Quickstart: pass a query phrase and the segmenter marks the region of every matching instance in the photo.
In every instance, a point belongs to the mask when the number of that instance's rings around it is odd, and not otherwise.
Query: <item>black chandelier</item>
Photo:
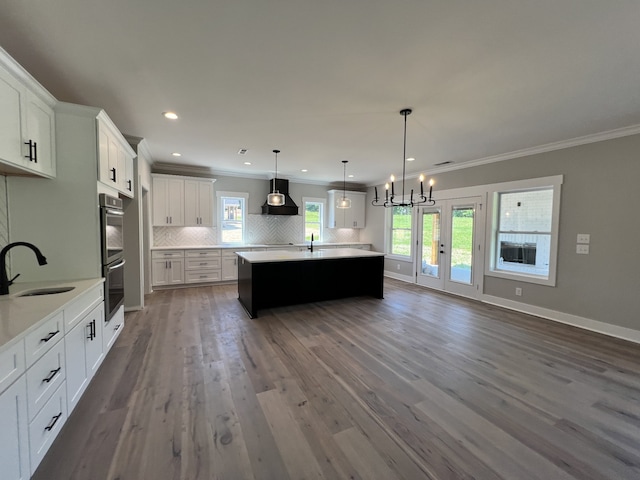
[[[435,201],[432,197],[433,180],[429,180],[429,192],[428,197],[425,196],[423,187],[424,175],[421,174],[419,178],[420,186],[420,194],[414,202],[414,192],[411,188],[409,201],[405,201],[405,183],[406,161],[406,146],[407,116],[412,113],[412,109],[406,108],[399,112],[404,118],[403,160],[402,181],[402,196],[400,201],[395,201],[394,175],[391,175],[390,182],[385,184],[385,197],[383,202],[378,196],[377,186],[375,189],[375,197],[371,204],[374,206],[380,206],[388,208],[393,207],[412,207],[416,205],[435,205]]]

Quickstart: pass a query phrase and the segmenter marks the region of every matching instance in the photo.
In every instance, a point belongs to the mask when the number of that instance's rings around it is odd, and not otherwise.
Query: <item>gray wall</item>
[[[640,178],[640,134],[449,172],[435,175],[437,189],[442,190],[562,174],[564,178],[561,200],[557,277],[556,288],[484,276],[484,293],[490,295],[633,329],[640,330],[640,254],[638,250],[640,231],[637,209],[640,204],[640,192],[638,185]],[[367,227],[360,240],[371,242],[377,251],[384,249],[384,209],[370,206],[367,211]],[[590,255],[576,255],[576,237],[578,233],[591,233]],[[413,275],[413,265],[405,262],[387,261],[386,268],[395,273]],[[523,287],[523,297],[515,297],[515,286]],[[396,270],[396,263],[401,263],[401,270]],[[373,188],[367,198],[372,199]]]
[[[97,187],[96,138],[95,118],[78,116],[56,112],[56,123],[57,178],[51,179],[12,176],[7,178],[9,206],[10,241],[26,241],[35,244],[48,259],[48,265],[39,267],[32,252],[24,247],[12,249],[12,272],[22,274],[18,280],[22,282],[102,277]]]

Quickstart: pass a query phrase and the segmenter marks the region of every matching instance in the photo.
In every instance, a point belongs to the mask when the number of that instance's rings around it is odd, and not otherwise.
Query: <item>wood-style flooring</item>
[[[145,311],[126,314],[126,327],[35,475],[35,480],[301,479],[541,479],[640,479],[640,346],[537,318],[387,279],[384,300],[364,297],[260,311],[260,318],[249,320],[238,301],[235,284],[159,291],[147,296]]]

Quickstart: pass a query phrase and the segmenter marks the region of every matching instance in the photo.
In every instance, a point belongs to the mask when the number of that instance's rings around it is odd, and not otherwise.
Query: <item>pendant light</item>
[[[275,176],[274,176],[272,192],[268,194],[267,199],[267,204],[271,206],[280,206],[284,205],[285,201],[285,196],[277,190],[277,157],[281,150],[274,149],[273,152],[275,155]]]
[[[431,205],[435,205],[435,201],[432,197],[432,188],[434,183],[432,179],[429,182],[429,194],[427,198],[424,194],[424,187],[423,189],[424,176],[421,174],[419,178],[420,186],[420,194],[414,202],[413,189],[411,189],[408,203],[405,199],[405,183],[406,161],[406,144],[407,116],[413,113],[411,109],[407,108],[400,111],[400,113],[404,118],[403,158],[402,181],[402,196],[401,201],[395,201],[395,190],[394,186],[395,178],[392,174],[390,178],[391,183],[385,183],[385,197],[383,202],[378,196],[377,186],[375,189],[375,195],[371,205],[376,206],[382,206],[387,208],[392,207],[411,207],[422,204]],[[390,186],[391,192],[388,191]]]
[[[337,204],[336,202],[336,207],[342,209],[346,209],[351,208],[351,200],[346,195],[346,165],[348,162],[348,160],[343,160],[343,194],[342,198],[338,199]]]

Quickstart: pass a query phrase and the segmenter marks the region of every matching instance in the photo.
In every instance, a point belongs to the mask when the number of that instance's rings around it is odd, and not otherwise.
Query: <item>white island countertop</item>
[[[61,311],[68,304],[87,291],[104,282],[104,278],[93,278],[95,279],[60,281],[18,283],[11,286],[9,295],[0,296],[0,350],[14,339],[26,333],[41,321],[46,318]],[[46,295],[19,297],[20,293],[35,289],[55,287],[62,287],[64,286],[72,286],[76,288],[68,292]]]
[[[351,248],[338,248],[336,249],[308,251],[280,251],[276,250],[270,251],[246,252],[238,252],[239,257],[251,263],[265,263],[276,262],[299,261],[307,261],[333,259],[376,257],[384,256],[384,253]]]

